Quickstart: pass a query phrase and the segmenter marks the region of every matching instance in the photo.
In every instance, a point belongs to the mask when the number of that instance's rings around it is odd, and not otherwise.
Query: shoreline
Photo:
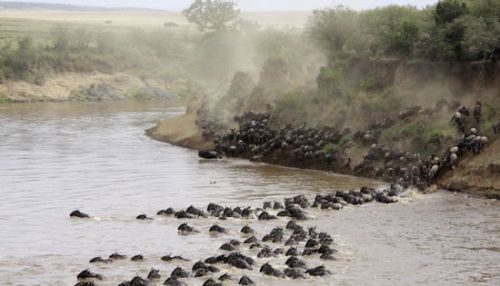
[[[500,200],[500,140],[495,140],[477,156],[469,156],[460,162],[456,168],[456,169],[443,175],[437,182],[438,186],[451,191],[462,192],[464,189],[466,193],[470,193],[477,196]]]
[[[203,138],[201,129],[196,124],[196,110],[200,100],[194,100],[187,106],[185,114],[178,117],[171,118],[162,121],[155,126],[146,130],[145,134],[149,137],[155,140],[186,148],[195,150],[206,149],[213,149],[214,147],[213,143],[207,141]]]
[[[109,74],[96,72],[88,73],[83,73],[67,72],[69,73],[54,74],[49,77],[39,84],[21,80],[6,81],[0,84],[0,104],[40,102],[71,102],[86,101],[90,102],[95,101],[121,101],[131,99],[157,99],[180,100],[179,97],[165,89],[165,84],[161,82],[153,80],[143,80],[133,75],[125,73],[113,73]]]
[[[500,200],[500,156],[496,159],[495,154],[500,154],[500,140],[494,140],[479,156],[472,156],[463,160],[456,169],[445,174],[423,192],[433,192],[440,188],[449,191],[460,193],[465,193],[475,197]],[[167,119],[162,121],[155,126],[146,130],[145,134],[151,138],[158,141],[193,150],[210,149],[214,147],[213,143],[207,141],[203,138],[201,129],[195,124],[196,116],[196,107],[199,102],[192,103],[188,107],[185,114],[178,117]],[[345,172],[345,170],[332,170],[331,166],[315,164],[294,164],[283,158],[262,158],[259,162],[288,167],[303,169],[334,172],[343,175],[357,176],[352,172]],[[375,180],[375,178],[356,176],[362,178]],[[494,160],[499,159],[499,163]]]

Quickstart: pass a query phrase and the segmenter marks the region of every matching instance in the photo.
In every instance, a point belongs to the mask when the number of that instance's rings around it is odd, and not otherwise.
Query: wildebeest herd
[[[262,208],[242,207],[225,207],[211,202],[204,211],[193,206],[179,210],[169,208],[157,211],[157,217],[168,217],[181,221],[177,229],[179,235],[188,235],[199,232],[228,236],[228,240],[219,247],[218,254],[194,262],[190,268],[182,268],[178,263],[190,263],[189,259],[180,255],[164,255],[160,261],[178,266],[170,273],[165,274],[153,268],[146,277],[136,276],[118,286],[167,285],[187,285],[186,278],[195,277],[204,279],[203,286],[232,284],[247,285],[256,284],[247,274],[257,270],[261,275],[275,277],[279,279],[305,279],[330,275],[331,271],[323,265],[328,261],[336,261],[336,251],[332,235],[312,227],[304,227],[301,222],[310,218],[307,209],[339,210],[348,205],[360,205],[374,201],[382,203],[395,203],[408,187],[426,188],[442,173],[455,167],[460,159],[467,153],[478,154],[488,143],[488,138],[482,135],[478,127],[481,120],[481,102],[477,101],[472,110],[455,102],[450,103],[441,100],[431,109],[412,107],[402,110],[397,118],[387,118],[374,123],[362,130],[353,133],[350,129],[340,130],[334,127],[312,128],[304,126],[296,127],[271,128],[271,112],[259,113],[249,112],[234,118],[239,127],[226,132],[221,125],[209,121],[197,120],[206,139],[213,140],[215,148],[211,150],[199,150],[199,156],[208,159],[216,159],[224,156],[246,158],[255,161],[275,162],[298,167],[322,166],[326,169],[349,174],[381,179],[391,183],[390,188],[380,190],[364,187],[356,191],[338,191],[326,194],[319,194],[311,201],[304,195],[287,198],[282,202],[264,202]],[[431,116],[446,106],[456,111],[451,120],[461,135],[453,146],[448,146],[441,156],[433,155],[424,159],[420,154],[394,150],[378,143],[382,132],[401,121],[407,121],[416,116]],[[111,264],[117,260],[144,261],[145,257],[141,253],[130,257],[119,253],[114,253],[106,257],[96,256],[88,261],[92,264]],[[77,286],[92,286],[106,279],[105,275],[85,269],[77,275]],[[361,161],[355,165],[342,149],[345,144],[353,142],[369,148]],[[223,222],[230,218],[239,221],[241,229],[237,237],[231,237]],[[193,219],[215,218],[220,222],[200,230],[190,224]],[[269,233],[259,235],[249,223],[258,223],[272,224],[273,228]],[[247,271],[235,278],[221,267]],[[74,218],[89,219],[89,215],[77,210],[69,215]],[[274,257],[284,257],[284,265],[278,265],[267,259]],[[135,218],[142,221],[156,219],[145,214],[140,214]],[[303,257],[314,257],[318,263],[314,265]],[[495,134],[500,132],[500,123],[492,128]]]
[[[315,227],[305,227],[300,224],[311,218],[308,209],[315,208],[325,211],[332,210],[339,210],[348,205],[359,205],[371,202],[395,203],[404,191],[400,186],[393,185],[386,189],[362,188],[357,191],[338,191],[325,194],[319,194],[309,199],[304,195],[287,198],[282,201],[265,201],[261,208],[243,207],[225,207],[211,202],[205,210],[191,206],[185,209],[176,210],[172,208],[162,209],[157,212],[157,217],[170,218],[182,222],[177,229],[179,235],[189,235],[196,232],[205,231],[211,234],[228,235],[228,240],[217,250],[219,254],[194,262],[190,270],[178,266],[170,273],[166,275],[152,268],[147,277],[134,276],[131,280],[122,282],[119,286],[157,285],[163,281],[163,285],[188,285],[183,280],[189,277],[205,277],[204,286],[236,284],[243,285],[255,285],[249,276],[244,274],[240,277],[233,277],[227,272],[221,270],[221,265],[244,271],[258,271],[261,275],[274,277],[280,279],[306,279],[310,277],[322,277],[332,273],[323,263],[336,260],[337,251],[334,247],[334,240],[331,234],[319,230]],[[130,259],[131,263],[146,259],[141,253],[131,257],[118,253],[113,253],[107,257],[97,256],[88,261],[92,264],[111,264],[115,261]],[[93,286],[106,279],[105,275],[85,269],[77,275],[77,286]],[[219,221],[205,230],[198,229],[190,225],[191,220],[213,218]],[[230,233],[223,225],[228,218],[239,222],[241,229],[237,237],[229,237]],[[171,254],[161,257],[161,262],[173,264],[190,261],[185,257]],[[271,231],[261,236],[252,228],[251,224],[262,223],[273,227]],[[88,219],[92,217],[76,209],[69,215],[72,219]],[[275,265],[267,258],[280,257],[285,259],[284,265]],[[144,214],[140,214],[135,218],[142,221],[155,219]],[[318,261],[317,265],[308,265],[312,261]]]
[[[262,161],[306,168],[310,167],[329,170],[341,173],[379,179],[400,185],[406,188],[412,186],[422,190],[426,188],[439,176],[448,170],[453,169],[461,158],[467,153],[478,154],[489,142],[488,138],[480,133],[479,126],[482,114],[480,101],[476,102],[472,112],[466,107],[454,101],[439,100],[432,108],[424,109],[418,106],[407,108],[400,112],[398,118],[386,118],[374,123],[362,130],[353,133],[350,129],[339,130],[333,127],[313,128],[302,126],[295,128],[290,125],[279,129],[271,127],[271,112],[261,113],[248,112],[233,119],[240,126],[225,133],[220,125],[197,120],[206,139],[213,140],[215,146],[214,150],[199,150],[199,156],[208,159],[215,159],[224,156],[246,158],[255,161]],[[461,135],[453,146],[448,146],[441,156],[433,154],[425,159],[421,154],[396,150],[378,143],[382,131],[393,126],[399,121],[407,122],[418,116],[432,116],[446,107],[456,111],[451,120]],[[341,148],[352,139],[351,143],[369,147],[368,151],[361,161],[354,165],[351,159]],[[500,124],[493,129],[495,133],[500,132]],[[466,123],[477,126],[466,130]]]

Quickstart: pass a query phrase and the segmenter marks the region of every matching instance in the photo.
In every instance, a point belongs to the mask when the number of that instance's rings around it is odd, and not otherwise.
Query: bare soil
[[[148,85],[137,77],[121,73],[111,74],[96,73],[69,73],[53,75],[49,78],[42,85],[38,85],[24,81],[8,81],[0,85],[0,96],[6,100],[16,102],[43,101],[63,101],[68,99],[72,91],[77,90],[83,86],[88,86],[92,84],[104,83],[111,86],[121,93],[127,94]]]
[[[199,100],[194,100],[189,105],[185,114],[175,118],[164,120],[154,127],[145,131],[147,135],[156,140],[187,148],[200,150],[203,149],[213,149],[214,147],[212,143],[203,138],[201,129],[196,124],[196,110],[200,103]]]
[[[482,153],[476,156],[470,156],[461,161],[455,170],[446,174],[438,181],[438,185],[443,188],[448,189],[452,191],[465,192],[480,196],[484,196],[490,198],[500,199],[500,140],[496,140],[489,145]]]

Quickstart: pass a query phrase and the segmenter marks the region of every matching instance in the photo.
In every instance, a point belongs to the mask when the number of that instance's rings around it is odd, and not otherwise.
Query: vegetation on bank
[[[363,56],[405,58],[409,59],[420,58],[442,61],[468,61],[487,60],[491,58],[500,41],[500,2],[493,0],[443,0],[434,5],[420,10],[411,6],[402,6],[392,5],[367,11],[357,12],[341,6],[335,8],[315,11],[309,26],[309,34],[328,55],[333,66],[337,60],[350,56]]]
[[[150,79],[163,82],[166,90],[185,98],[200,96],[219,92],[229,85],[232,74],[239,70],[243,70],[257,76],[261,67],[269,57],[284,57],[292,66],[300,67],[309,66],[314,59],[302,56],[311,52],[302,41],[301,31],[292,28],[279,30],[259,27],[257,24],[239,19],[237,25],[226,28],[209,29],[201,32],[191,26],[163,25],[156,27],[134,27],[87,23],[61,23],[46,21],[1,18],[0,23],[0,42],[0,84],[15,81],[25,81],[35,85],[43,86],[47,79],[56,75],[71,72],[82,73],[97,72],[109,74],[120,72],[136,76],[146,81]]]
[[[109,28],[95,27],[91,25],[65,25],[53,23],[42,23],[47,31],[38,35],[13,34],[6,30],[0,43],[0,82],[16,80],[23,80],[39,85],[43,85],[46,77],[55,74],[69,72],[100,72],[104,73],[127,72],[145,79],[153,77],[172,81],[183,76],[181,67],[186,63],[186,54],[191,47],[186,44],[192,41],[180,30],[170,29],[146,30],[127,28]],[[19,28],[23,25],[35,26],[36,22],[2,19],[0,25],[7,25],[13,29]]]

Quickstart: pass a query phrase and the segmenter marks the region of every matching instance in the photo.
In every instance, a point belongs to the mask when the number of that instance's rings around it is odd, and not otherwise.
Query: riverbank
[[[486,148],[478,156],[470,156],[461,161],[455,170],[446,174],[438,181],[438,185],[443,188],[453,191],[470,193],[476,195],[494,199],[500,200],[500,140],[495,140],[490,146]]]
[[[470,156],[462,160],[455,170],[446,173],[436,181],[435,185],[429,187],[432,189],[441,188],[457,192],[462,192],[481,197],[500,199],[500,178],[499,174],[500,170],[500,140],[496,140],[486,147],[480,155],[474,156]],[[196,124],[196,112],[199,101],[189,107],[184,115],[179,117],[170,119],[163,121],[154,127],[146,131],[147,135],[154,139],[178,146],[197,150],[214,148],[213,144],[203,138],[201,129]],[[274,164],[308,169],[325,170],[329,170],[329,166],[315,164],[303,165],[292,164],[290,160],[275,157],[269,158],[264,157],[258,159],[264,162]],[[346,168],[335,170],[335,172],[351,175],[353,174],[349,172],[345,172]]]
[[[213,149],[214,147],[212,143],[204,139],[202,135],[202,131],[196,124],[196,111],[200,104],[199,100],[193,100],[188,106],[184,115],[177,117],[165,120],[159,123],[154,127],[146,130],[146,135],[156,140],[172,144],[178,146],[196,150],[205,149]]]
[[[157,81],[149,80],[144,81],[135,76],[123,73],[106,74],[97,72],[91,73],[68,73],[53,75],[45,80],[43,83],[32,83],[25,81],[7,81],[0,85],[0,102],[6,103],[15,102],[32,102],[55,101],[95,101],[118,100],[138,98],[148,99],[157,98],[161,98],[173,100],[178,100],[177,96],[166,91],[163,83]]]
[[[203,131],[196,123],[197,115],[197,111],[201,104],[200,100],[194,100],[188,106],[184,115],[162,121],[155,126],[146,130],[146,135],[153,139],[181,147],[196,150],[213,150],[216,146],[210,141],[203,137]],[[325,171],[334,171],[337,173],[345,175],[354,175],[349,169],[343,168],[332,170],[332,166],[327,164],[320,164],[316,162],[308,163],[295,161],[284,155],[282,156],[274,156],[254,158],[252,160],[270,164],[302,169],[307,169]]]

